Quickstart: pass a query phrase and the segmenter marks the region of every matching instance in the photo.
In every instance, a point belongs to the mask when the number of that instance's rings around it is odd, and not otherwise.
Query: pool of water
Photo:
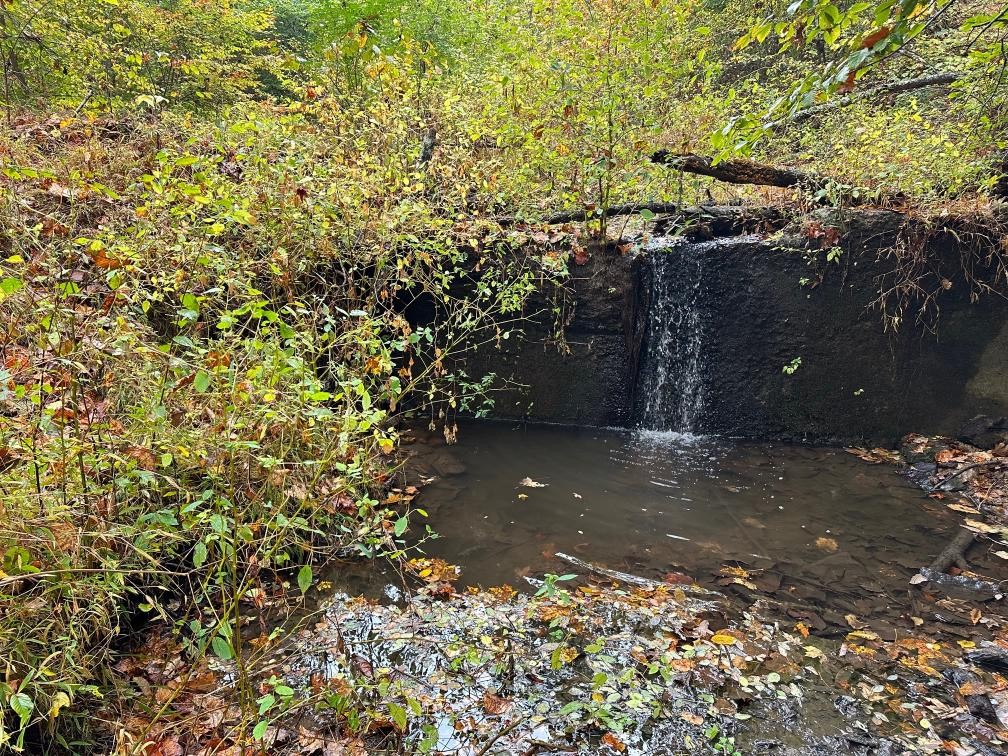
[[[957,530],[957,518],[889,465],[872,465],[840,449],[698,437],[679,434],[482,422],[463,425],[458,444],[447,446],[437,434],[421,432],[408,448],[408,473],[430,479],[418,500],[439,538],[422,544],[426,552],[462,566],[461,584],[486,586],[507,583],[520,586],[544,574],[578,572],[554,556],[560,551],[609,568],[657,580],[681,581],[689,577],[704,585],[742,597],[770,596],[795,619],[821,631],[831,627],[851,628],[847,615],[870,617],[874,626],[915,612],[908,600],[908,580],[920,566],[928,564]]]

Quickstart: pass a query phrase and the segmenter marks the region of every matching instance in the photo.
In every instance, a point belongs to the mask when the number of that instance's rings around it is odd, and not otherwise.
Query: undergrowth
[[[428,406],[442,425],[480,384],[450,370],[449,358],[482,341],[501,338],[519,322],[525,297],[549,271],[508,242],[453,218],[424,196],[423,177],[399,157],[409,150],[411,130],[371,126],[371,151],[350,150],[368,118],[388,124],[388,103],[377,101],[356,114],[363,124],[343,137],[336,125],[348,112],[331,101],[286,114],[258,106],[236,106],[218,126],[176,118],[18,120],[4,175],[3,337],[0,538],[2,549],[0,648],[7,673],[0,690],[12,713],[8,734],[19,747],[28,727],[49,721],[55,742],[70,748],[68,719],[92,706],[113,681],[107,672],[119,635],[146,616],[175,626],[192,655],[241,661],[242,629],[285,584],[307,590],[316,568],[338,554],[393,555],[399,551],[409,513],[382,505],[396,446],[395,410],[404,404]],[[437,321],[408,323],[402,312],[420,294],[436,296]]]

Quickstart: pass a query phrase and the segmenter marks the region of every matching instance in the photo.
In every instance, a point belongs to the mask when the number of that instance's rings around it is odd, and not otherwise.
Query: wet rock
[[[730,236],[693,244],[704,278],[701,317],[711,337],[703,350],[704,406],[697,430],[728,435],[812,441],[845,441],[892,445],[903,430],[914,427],[930,433],[951,433],[982,411],[994,420],[1008,413],[1008,310],[995,295],[973,302],[956,264],[962,251],[951,237],[934,239],[929,253],[954,285],[939,292],[941,321],[936,335],[923,338],[910,313],[898,331],[886,330],[877,307],[878,292],[897,277],[892,256],[885,253],[913,221],[886,210],[822,215],[821,224],[841,228],[842,265],[826,264],[823,250],[809,249],[808,236],[797,223],[788,237]],[[609,244],[593,248],[586,265],[570,265],[570,288],[562,298],[573,306],[565,330],[566,344],[558,347],[551,317],[536,317],[524,326],[525,334],[481,349],[464,365],[472,377],[492,373],[511,382],[496,398],[495,415],[594,425],[633,425],[640,402],[640,366],[646,359],[651,266],[647,258]],[[999,428],[967,428],[964,436],[990,449]],[[541,292],[529,303],[528,312],[552,311],[551,292]],[[792,375],[781,370],[799,355],[803,363]],[[933,461],[911,453],[908,462]],[[802,278],[815,280],[815,287],[798,285]],[[820,256],[810,267],[808,254]]]
[[[985,415],[977,415],[962,425],[956,434],[958,440],[965,442],[984,450],[993,448],[999,444],[1008,440],[1008,417],[999,417],[995,418]]]
[[[466,466],[453,455],[447,452],[437,452],[427,456],[426,461],[439,476],[446,477],[464,474],[466,470]]]

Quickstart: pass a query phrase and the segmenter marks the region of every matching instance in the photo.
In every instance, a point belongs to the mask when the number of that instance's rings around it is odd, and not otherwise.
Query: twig
[[[935,491],[946,485],[949,481],[953,480],[968,471],[979,467],[990,466],[994,466],[1008,464],[1008,461],[1001,459],[996,459],[972,463],[956,470],[953,474],[945,478],[936,484],[937,485],[930,490]]]
[[[511,732],[524,722],[526,718],[523,716],[518,718],[508,726],[498,732],[491,740],[487,742],[481,750],[476,753],[476,756],[485,756],[485,755],[493,745],[496,742]]]

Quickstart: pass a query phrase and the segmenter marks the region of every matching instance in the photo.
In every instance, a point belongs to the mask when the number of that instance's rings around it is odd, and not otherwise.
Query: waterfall
[[[665,237],[652,240],[647,249],[652,261],[652,278],[647,339],[647,351],[640,383],[639,425],[646,430],[668,431],[691,435],[699,432],[704,404],[705,320],[703,316],[703,257],[697,246],[679,237]]]

